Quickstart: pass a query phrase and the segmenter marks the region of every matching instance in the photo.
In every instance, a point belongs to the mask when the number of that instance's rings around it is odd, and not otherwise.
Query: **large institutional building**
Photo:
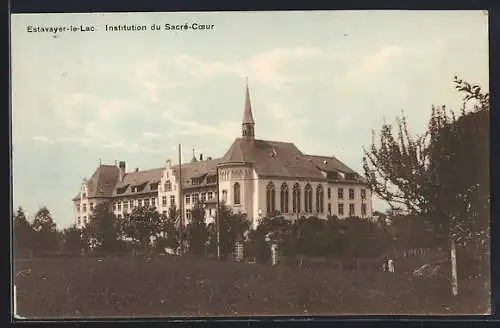
[[[179,176],[179,166],[167,160],[164,167],[154,169],[127,171],[126,163],[122,161],[114,165],[99,165],[91,177],[81,184],[79,193],[73,200],[76,224],[81,227],[87,223],[95,205],[104,201],[110,202],[114,213],[119,218],[136,206],[153,206],[160,212],[167,212],[171,205],[176,205],[179,209],[179,202],[183,202],[185,223],[190,221],[190,210],[198,201],[205,205],[207,223],[213,222],[218,198],[235,212],[245,213],[255,228],[260,219],[270,213],[278,212],[286,218],[291,219],[304,216],[316,216],[322,218],[332,215],[342,218],[353,216],[364,217],[372,217],[372,203],[370,191],[362,177],[333,156],[320,156],[303,154],[293,143],[255,139],[255,126],[249,92],[247,84],[241,137],[236,138],[223,157],[217,159],[196,157],[193,150],[193,157],[190,163],[182,163]]]

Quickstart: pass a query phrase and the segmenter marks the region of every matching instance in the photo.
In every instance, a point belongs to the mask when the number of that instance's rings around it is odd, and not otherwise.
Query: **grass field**
[[[242,316],[265,315],[333,315],[356,314],[484,314],[489,312],[490,305],[487,288],[478,282],[462,284],[459,297],[451,298],[447,284],[439,280],[422,280],[403,274],[392,275],[384,272],[340,272],[332,270],[312,270],[215,261],[161,257],[152,259],[134,258],[97,259],[91,258],[23,260],[15,263],[18,314],[28,318],[146,316],[164,317],[181,316]]]

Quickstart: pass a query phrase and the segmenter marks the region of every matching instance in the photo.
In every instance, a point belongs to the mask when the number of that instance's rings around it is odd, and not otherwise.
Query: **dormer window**
[[[345,179],[348,180],[354,180],[356,179],[356,175],[352,173],[346,173],[345,175]]]
[[[150,188],[152,190],[157,190],[158,188],[158,184],[154,184],[156,183],[152,184],[151,183]]]
[[[336,172],[327,172],[327,179],[329,179],[334,180],[339,179],[339,174]]]

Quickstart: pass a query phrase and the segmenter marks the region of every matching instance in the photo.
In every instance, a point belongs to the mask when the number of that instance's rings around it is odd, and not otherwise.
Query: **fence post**
[[[272,244],[271,247],[271,255],[272,265],[275,266],[278,264],[278,255],[277,246],[276,244]]]
[[[243,259],[243,244],[241,241],[237,241],[235,244],[235,254],[234,261],[239,262],[241,262]]]

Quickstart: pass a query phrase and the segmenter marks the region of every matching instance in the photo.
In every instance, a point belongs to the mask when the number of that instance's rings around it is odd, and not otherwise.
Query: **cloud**
[[[93,82],[86,83],[76,90],[75,85],[65,84],[49,93],[54,116],[48,115],[49,121],[42,118],[52,129],[32,130],[46,136],[50,142],[76,143],[85,147],[110,148],[131,151],[153,151],[162,147],[157,143],[163,138],[189,136],[213,137],[229,141],[239,135],[240,121],[217,117],[212,117],[194,112],[192,108],[198,105],[198,101],[184,96],[194,90],[206,89],[207,84],[220,77],[249,77],[252,84],[259,87],[262,121],[258,123],[263,127],[270,119],[273,137],[295,136],[308,125],[308,120],[302,104],[290,103],[284,93],[295,92],[294,85],[300,83],[301,90],[307,90],[305,82],[316,80],[327,85],[332,85],[332,81],[325,80],[325,71],[344,87],[337,87],[336,95],[342,92],[351,93],[355,84],[372,80],[398,58],[410,53],[410,49],[395,45],[387,45],[366,56],[356,58],[311,47],[275,48],[235,61],[225,61],[209,60],[185,53],[167,54],[162,53],[136,61],[126,67],[120,62],[110,64],[106,71],[118,74],[101,75]],[[72,72],[71,76],[84,75],[86,71]],[[307,72],[300,69],[304,66],[311,67]],[[147,125],[147,131],[140,130]],[[342,120],[341,113],[336,119]],[[104,92],[109,87],[110,92]]]
[[[161,117],[180,129],[169,134],[171,136],[187,136],[185,135],[194,136],[209,136],[222,138],[228,140],[233,139],[237,134],[236,129],[240,127],[240,122],[230,121],[220,121],[214,125],[206,124],[202,124],[195,120],[188,120],[180,118],[169,111],[164,111],[161,115]]]
[[[32,139],[37,142],[49,144],[53,144],[53,140],[50,139],[44,136],[34,136]]]
[[[154,139],[164,137],[164,135],[159,133],[151,132],[143,132],[142,135],[144,138],[150,139]]]
[[[322,52],[315,48],[295,47],[297,48],[275,48],[240,61],[228,62],[204,60],[192,55],[183,53],[172,55],[156,56],[140,61],[136,64],[136,76],[141,82],[142,92],[151,101],[159,101],[159,93],[162,89],[182,86],[199,83],[223,75],[230,75],[242,78],[249,77],[253,83],[263,84],[277,88],[289,83],[296,83],[307,80],[307,76],[290,75],[286,73],[286,66],[295,62],[309,58],[324,56]],[[159,73],[168,71],[169,75]]]
[[[104,101],[98,110],[99,111],[98,116],[100,120],[104,121],[108,121],[120,115],[127,110],[131,110],[127,101],[120,99],[112,99],[110,100]]]
[[[376,52],[369,54],[357,59],[355,59],[350,71],[341,80],[341,84],[345,87],[350,87],[354,84],[358,84],[370,80],[385,69],[392,63],[406,54],[410,54],[410,49],[392,45],[380,47]]]

